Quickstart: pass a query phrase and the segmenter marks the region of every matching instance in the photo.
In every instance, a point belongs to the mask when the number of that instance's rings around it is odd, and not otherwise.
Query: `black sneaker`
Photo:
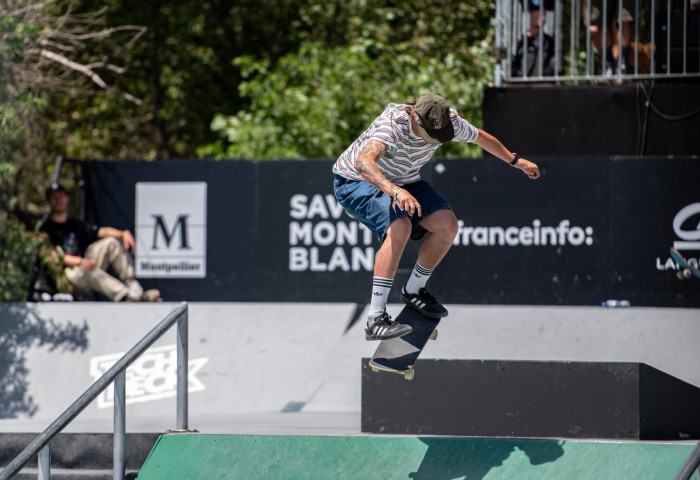
[[[401,299],[407,306],[420,312],[424,315],[431,318],[442,318],[447,316],[448,312],[425,288],[421,288],[417,294],[407,293],[404,286],[402,289]]]
[[[366,330],[365,328],[366,340],[383,340],[402,336],[412,332],[412,326],[401,324],[391,320],[391,318],[385,311],[372,320],[368,320]]]

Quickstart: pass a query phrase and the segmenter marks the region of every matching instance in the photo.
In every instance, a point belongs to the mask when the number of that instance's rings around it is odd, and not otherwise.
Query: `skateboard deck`
[[[409,307],[404,307],[395,320],[400,323],[410,325],[413,329],[411,333],[400,337],[384,340],[380,342],[369,363],[373,371],[382,371],[403,374],[406,380],[413,380],[414,373],[413,366],[429,339],[435,340],[437,336],[437,326],[440,320],[427,317],[421,313]]]
[[[688,279],[693,275],[700,279],[700,271],[696,268],[692,267],[680,253],[674,248],[670,248],[670,254],[674,261],[678,263],[680,269],[677,273],[677,276],[681,279]]]

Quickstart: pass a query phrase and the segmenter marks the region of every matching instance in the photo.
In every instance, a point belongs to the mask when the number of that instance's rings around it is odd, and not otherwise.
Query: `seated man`
[[[46,191],[46,198],[51,210],[50,217],[40,226],[40,231],[47,234],[52,244],[63,249],[64,257],[65,275],[71,285],[79,291],[92,290],[98,292],[113,301],[161,301],[159,290],[154,289],[145,291],[135,278],[133,260],[128,250],[135,251],[135,241],[133,235],[127,230],[122,231],[109,227],[98,227],[82,220],[68,217],[68,209],[69,197],[64,186],[54,182]],[[117,274],[118,279],[106,272],[110,267]]]

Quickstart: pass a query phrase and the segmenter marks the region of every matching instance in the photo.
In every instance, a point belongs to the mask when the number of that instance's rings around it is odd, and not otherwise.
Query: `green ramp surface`
[[[415,479],[434,480],[449,479],[484,480],[504,479],[535,480],[566,479],[579,480],[672,479],[694,447],[684,443],[614,442],[427,437],[369,437],[267,436],[172,434],[160,437],[138,475],[138,480],[209,479]]]

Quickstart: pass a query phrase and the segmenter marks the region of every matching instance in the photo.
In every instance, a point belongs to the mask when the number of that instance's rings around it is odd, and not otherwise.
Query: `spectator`
[[[50,217],[40,226],[40,231],[47,234],[52,244],[63,249],[65,274],[71,285],[79,292],[90,290],[98,292],[112,301],[161,301],[159,290],[144,290],[134,276],[134,265],[129,250],[133,253],[135,249],[135,239],[128,230],[119,230],[109,227],[101,227],[68,216],[69,197],[64,185],[54,183],[46,189],[46,198],[51,210]],[[117,278],[106,272],[111,268],[116,274]]]
[[[619,6],[620,0],[592,0],[589,25],[591,39],[601,56],[605,47],[605,61],[603,72],[604,76],[611,76],[616,73],[625,75],[627,70],[626,59],[628,55],[631,41],[634,18],[631,12],[635,10],[632,0],[622,0],[622,27],[620,32],[619,25]],[[617,54],[622,56],[620,64],[620,69],[617,73],[618,63],[613,55],[612,45],[618,44],[620,33],[622,37],[621,50]],[[606,8],[606,18],[605,39],[603,39],[603,21],[602,8],[604,4]],[[603,48],[603,41],[606,42]]]
[[[527,37],[534,37],[538,36],[540,28],[544,26],[546,22],[548,13],[554,10],[555,2],[554,0],[543,0],[543,14],[541,19],[540,16],[540,0],[527,0],[530,22],[530,26],[527,32]]]
[[[555,7],[555,0],[527,0],[527,9],[529,13],[529,26],[526,32],[526,39],[518,38],[515,55],[513,57],[511,75],[515,77],[528,76],[553,76],[556,70],[554,50],[555,46],[554,37],[542,31],[547,20],[548,12],[552,12]],[[542,2],[542,16],[540,16],[540,2]],[[519,3],[523,5],[523,0]],[[542,67],[540,71],[540,62]]]

